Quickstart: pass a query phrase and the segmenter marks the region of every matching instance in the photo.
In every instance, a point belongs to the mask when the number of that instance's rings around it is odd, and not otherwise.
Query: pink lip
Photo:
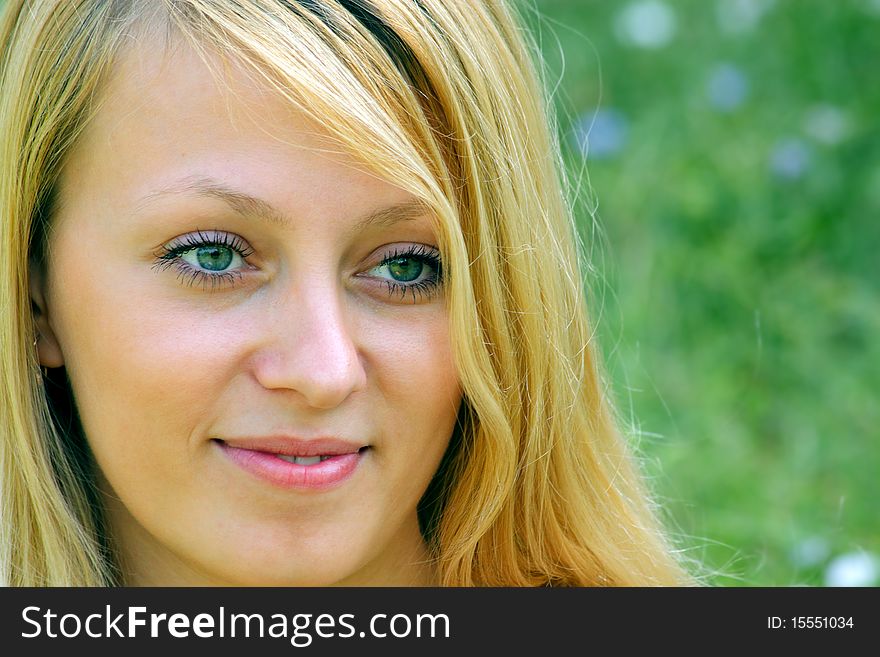
[[[223,440],[214,441],[233,462],[246,471],[278,487],[305,490],[325,490],[340,485],[354,473],[367,449],[365,446],[329,438],[305,441],[285,438]],[[305,457],[316,456],[330,456],[315,465],[302,465],[283,460],[278,455]]]

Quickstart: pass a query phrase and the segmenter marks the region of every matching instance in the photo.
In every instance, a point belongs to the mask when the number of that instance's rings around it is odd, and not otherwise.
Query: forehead
[[[169,120],[197,134],[206,129],[217,130],[218,126],[246,131],[260,130],[282,141],[310,146],[327,148],[330,144],[325,133],[272,89],[255,79],[256,73],[246,71],[243,63],[208,53],[202,55],[180,39],[173,38],[159,42],[157,38],[147,36],[121,54],[110,76],[101,100],[99,114],[96,118],[99,127],[114,133],[106,136],[119,138],[136,122],[142,129],[163,132],[171,127]]]
[[[62,178],[61,196],[75,195],[79,189],[102,188],[109,201],[123,202],[122,193],[140,197],[175,180],[195,175],[246,184],[251,183],[258,192],[268,171],[287,171],[287,184],[314,192],[316,182],[340,175],[373,178],[322,129],[277,92],[245,71],[242,64],[208,55],[208,62],[180,40],[166,42],[145,36],[120,55],[99,98],[98,109],[68,157]]]

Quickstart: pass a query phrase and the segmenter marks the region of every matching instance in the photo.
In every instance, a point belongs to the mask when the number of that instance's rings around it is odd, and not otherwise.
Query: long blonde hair
[[[147,29],[159,26],[204,54],[225,53],[322,125],[368,168],[421,198],[434,212],[442,254],[450,326],[464,399],[449,450],[420,504],[420,521],[444,585],[671,585],[691,582],[662,529],[606,394],[588,313],[582,275],[585,265],[561,177],[561,163],[544,92],[532,58],[537,53],[510,7],[500,0],[153,0],[8,0],[3,11],[0,92],[0,322],[0,357],[3,363],[0,447],[2,580],[12,585],[99,585],[121,583],[95,493],[87,447],[77,434],[75,406],[66,407],[53,379],[39,373],[28,289],[28,261],[42,265],[51,225],[55,186],[65,156],[101,100],[100,90],[120,52]]]

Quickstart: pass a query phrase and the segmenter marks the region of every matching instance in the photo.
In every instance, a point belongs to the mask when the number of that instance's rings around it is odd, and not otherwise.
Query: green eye
[[[414,303],[423,299],[431,299],[440,287],[442,280],[441,256],[437,249],[426,245],[414,244],[406,247],[401,250],[393,249],[388,253],[379,265],[370,270],[371,275],[385,283],[390,297],[399,296],[402,301],[409,295]]]
[[[201,284],[204,289],[217,289],[221,283],[233,285],[249,268],[245,260],[255,252],[239,236],[219,231],[199,232],[183,236],[169,244],[162,247],[153,265],[159,272],[173,267],[177,272],[179,280],[187,286]]]
[[[391,261],[387,263],[389,273],[396,280],[402,282],[410,282],[416,279],[420,276],[425,265],[422,261],[409,257],[403,257]]]
[[[194,249],[194,253],[197,266],[209,271],[222,271],[228,268],[232,262],[235,254],[231,248],[220,245],[208,245]]]
[[[241,260],[241,256],[235,252],[232,248],[218,244],[209,244],[204,246],[199,246],[180,255],[181,259],[189,265],[205,271],[225,271],[238,260]]]

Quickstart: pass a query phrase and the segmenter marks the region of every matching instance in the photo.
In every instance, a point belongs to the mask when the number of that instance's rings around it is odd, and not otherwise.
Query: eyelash
[[[178,273],[177,277],[180,282],[190,287],[200,283],[203,290],[207,290],[209,284],[213,292],[219,284],[228,283],[233,286],[237,278],[239,281],[243,275],[240,270],[212,273],[194,268],[181,259],[182,255],[194,249],[202,247],[219,246],[231,249],[244,259],[252,255],[254,251],[247,246],[240,237],[226,233],[216,233],[213,237],[197,229],[195,234],[186,235],[177,242],[162,246],[153,266],[157,271],[164,271],[175,265]]]
[[[176,266],[178,281],[190,287],[199,284],[206,292],[209,287],[212,292],[220,285],[226,283],[232,285],[243,276],[240,270],[213,273],[192,267],[181,258],[183,254],[201,247],[219,246],[231,249],[244,259],[255,253],[238,236],[218,232],[211,236],[197,229],[196,234],[189,234],[172,243],[162,246],[152,266],[160,272]],[[399,293],[401,300],[406,298],[407,293],[411,294],[414,304],[418,299],[429,298],[435,295],[442,283],[442,263],[439,251],[426,245],[415,244],[399,249],[395,249],[385,254],[381,262],[371,269],[377,269],[401,259],[413,259],[429,267],[433,272],[427,279],[414,283],[407,283],[383,279],[386,284],[389,296],[393,297]]]
[[[401,250],[395,250],[384,255],[383,259],[376,268],[390,264],[399,259],[413,259],[429,266],[435,272],[425,280],[410,284],[384,279],[388,290],[389,296],[393,297],[399,291],[401,295],[401,300],[405,299],[408,292],[412,295],[413,303],[416,303],[416,296],[429,299],[437,293],[443,281],[441,257],[439,251],[428,246],[415,244],[408,246]]]

